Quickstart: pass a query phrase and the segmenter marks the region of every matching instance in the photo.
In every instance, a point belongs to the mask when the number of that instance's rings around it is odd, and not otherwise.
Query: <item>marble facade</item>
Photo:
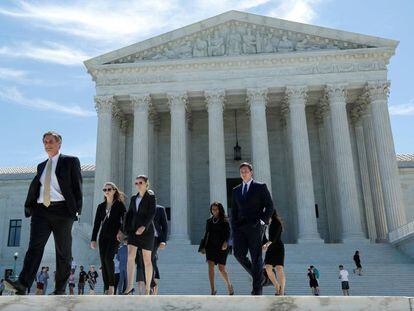
[[[256,179],[266,182],[287,225],[286,239],[290,242],[307,242],[386,241],[388,233],[404,225],[406,218],[387,106],[389,83],[387,79],[387,65],[397,46],[396,41],[285,21],[241,12],[231,11],[203,21],[91,59],[84,63],[96,84],[95,102],[98,114],[97,153],[94,206],[100,201],[102,183],[112,178],[130,196],[134,177],[138,174],[148,174],[160,204],[171,208],[171,239],[196,242],[200,238],[210,202],[218,199],[228,208],[226,183],[238,177],[238,162],[232,159],[235,130],[232,116],[238,111],[239,140],[242,147],[242,160],[253,162]]]

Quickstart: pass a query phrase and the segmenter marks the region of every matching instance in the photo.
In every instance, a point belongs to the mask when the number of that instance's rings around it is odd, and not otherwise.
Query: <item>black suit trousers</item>
[[[263,229],[261,224],[257,223],[256,225],[248,224],[235,228],[233,232],[233,243],[234,255],[239,262],[248,273],[252,276],[253,280],[252,286],[254,294],[261,294],[262,290],[263,267],[262,250],[262,245]],[[249,251],[251,260],[246,256]]]
[[[40,265],[43,255],[45,246],[49,238],[51,233],[53,233],[55,243],[56,261],[55,292],[65,292],[68,279],[70,275],[72,251],[72,237],[71,232],[74,219],[68,214],[66,205],[64,204],[57,206],[51,206],[47,208],[40,204],[32,210],[30,233],[30,237],[29,246],[25,256],[23,268],[19,276],[20,282],[27,287],[31,287]]]

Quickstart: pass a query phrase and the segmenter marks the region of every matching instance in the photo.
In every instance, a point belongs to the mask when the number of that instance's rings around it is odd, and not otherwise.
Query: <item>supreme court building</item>
[[[102,186],[105,181],[114,181],[129,197],[134,190],[133,181],[138,174],[147,174],[158,203],[169,208],[171,216],[171,240],[198,243],[203,232],[211,201],[221,201],[230,212],[232,188],[239,183],[239,163],[246,161],[253,163],[255,179],[266,183],[273,197],[275,205],[285,224],[284,239],[286,243],[368,241],[376,242],[387,241],[388,233],[407,223],[388,110],[387,99],[390,86],[387,76],[387,66],[397,47],[397,41],[309,25],[241,12],[231,11],[88,60],[84,63],[96,84],[95,104],[98,115],[96,163],[93,208],[102,200]]]

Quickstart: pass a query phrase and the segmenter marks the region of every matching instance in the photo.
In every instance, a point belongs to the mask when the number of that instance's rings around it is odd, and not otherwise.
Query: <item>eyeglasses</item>
[[[142,181],[138,181],[140,182],[135,182],[135,185],[141,185],[145,183]]]
[[[114,189],[110,188],[105,188],[101,190],[104,192],[110,192]]]

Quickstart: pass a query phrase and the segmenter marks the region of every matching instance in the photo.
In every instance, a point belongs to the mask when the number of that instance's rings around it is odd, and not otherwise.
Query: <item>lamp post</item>
[[[13,279],[15,280],[17,279],[16,268],[16,263],[18,256],[18,252],[15,252],[14,255],[14,262],[13,275]]]
[[[241,159],[241,148],[238,143],[238,139],[237,122],[237,110],[235,110],[235,123],[236,141],[236,145],[234,147],[234,160],[236,161],[240,161]]]

